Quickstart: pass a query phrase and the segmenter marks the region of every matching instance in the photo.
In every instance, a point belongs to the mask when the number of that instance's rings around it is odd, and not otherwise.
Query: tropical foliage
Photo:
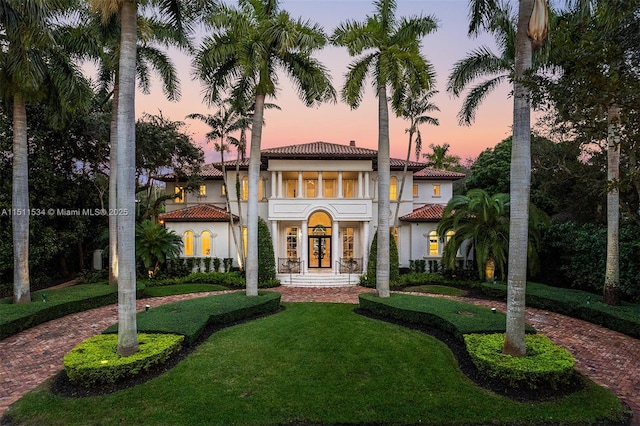
[[[167,259],[174,259],[178,257],[181,251],[182,245],[182,238],[172,231],[167,231],[165,227],[149,220],[145,220],[136,225],[136,256],[142,263],[149,277],[153,277]]]

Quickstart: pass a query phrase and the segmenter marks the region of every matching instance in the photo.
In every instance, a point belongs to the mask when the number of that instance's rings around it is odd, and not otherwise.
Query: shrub
[[[276,279],[275,258],[272,239],[267,223],[260,217],[258,220],[258,283],[262,283],[269,282]]]
[[[207,273],[211,272],[211,266],[212,258],[208,257],[204,258],[204,272]]]
[[[400,277],[400,283],[404,286],[411,286],[436,283],[441,284],[448,282],[441,274],[435,273],[424,273],[412,273],[404,275]]]
[[[377,265],[377,230],[372,240],[367,266],[367,276],[365,286],[367,287],[376,288],[377,273],[376,269]],[[399,260],[397,246],[394,238],[390,236],[390,241],[389,252],[390,258],[389,263],[390,267],[389,276],[389,283],[391,287],[398,285],[400,276],[399,267]]]
[[[527,355],[523,357],[514,357],[502,353],[505,338],[504,334],[492,334],[486,335],[476,334],[464,335],[465,344],[472,360],[480,372],[486,376],[504,383],[510,387],[524,389],[535,389],[547,387],[557,390],[569,384],[574,372],[575,360],[567,350],[554,344],[548,337],[539,334],[525,336]]]
[[[426,260],[424,259],[417,259],[415,260],[410,260],[410,268],[412,272],[417,273],[424,273],[426,270]]]
[[[216,257],[214,258],[213,259],[213,272],[219,272],[221,264],[221,259],[217,257]]]
[[[224,258],[223,261],[223,269],[225,273],[230,272],[233,264],[233,259],[231,258]]]
[[[165,362],[174,354],[181,350],[184,336],[165,334],[138,334],[139,351],[129,356],[123,357],[116,352],[117,346],[117,335],[103,335],[94,336],[86,340],[74,348],[64,356],[64,367],[70,381],[75,384],[87,387],[103,384],[110,384],[126,378],[133,377],[156,366]]]
[[[272,288],[277,287],[281,285],[281,282],[277,279],[273,279],[271,280],[266,281],[262,282],[259,282],[258,285],[259,288]]]

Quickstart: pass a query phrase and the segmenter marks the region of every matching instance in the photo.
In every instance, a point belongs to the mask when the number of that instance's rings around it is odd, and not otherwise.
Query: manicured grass
[[[468,295],[468,291],[467,291],[453,287],[440,285],[422,285],[418,286],[405,287],[405,291],[410,292],[416,292],[434,294],[439,294],[443,295],[456,296],[464,297]]]
[[[215,291],[229,290],[226,286],[211,284],[178,284],[180,285],[175,285],[156,287],[148,287],[144,289],[143,294],[144,296],[153,297],[160,297],[181,294]]]
[[[49,425],[126,424],[149,425],[249,425],[304,424],[429,424],[433,425],[470,424],[589,424],[603,420],[616,420],[624,411],[623,406],[610,392],[589,382],[584,390],[555,401],[519,403],[493,394],[476,386],[461,373],[452,354],[444,344],[418,331],[357,315],[352,311],[353,305],[339,304],[288,304],[283,312],[222,330],[214,334],[176,367],[148,383],[109,395],[80,399],[65,398],[54,395],[44,385],[24,397],[9,410],[16,425],[45,424]]]

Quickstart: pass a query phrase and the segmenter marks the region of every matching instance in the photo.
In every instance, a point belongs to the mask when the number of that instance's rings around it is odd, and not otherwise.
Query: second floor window
[[[248,176],[244,176],[242,180],[241,190],[242,200],[248,200],[249,194]],[[258,199],[261,200],[263,199],[263,184],[264,182],[262,177],[259,178],[258,193]]]
[[[439,184],[434,184],[433,187],[433,196],[436,197],[440,197],[441,193],[441,189]]]
[[[356,198],[357,194],[356,187],[357,189],[357,180],[353,179],[344,179],[342,183],[343,195],[344,198]]]
[[[174,193],[175,195],[174,202],[177,203],[183,203],[185,202],[184,195],[184,188],[181,186],[176,186],[175,189]]]
[[[398,200],[398,196],[397,179],[395,176],[391,176],[390,179],[390,199],[391,201]]]
[[[201,197],[205,197],[206,195],[206,185],[200,185],[199,188],[199,196]]]
[[[419,196],[418,186],[419,185],[415,184],[413,186],[413,197],[416,198]]]

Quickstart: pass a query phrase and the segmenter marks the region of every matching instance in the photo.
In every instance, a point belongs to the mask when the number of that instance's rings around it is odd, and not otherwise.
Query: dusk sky
[[[449,143],[451,153],[464,159],[474,158],[487,147],[492,147],[511,133],[513,99],[509,97],[509,87],[507,83],[490,94],[479,110],[474,124],[470,126],[459,126],[457,116],[464,98],[455,98],[446,92],[446,81],[453,64],[475,48],[485,44],[497,53],[493,40],[486,35],[471,39],[467,37],[468,17],[468,2],[464,0],[424,0],[420,1],[398,0],[397,18],[423,14],[435,17],[438,22],[438,30],[422,39],[422,50],[425,56],[434,66],[436,73],[436,89],[440,92],[431,99],[441,110],[430,115],[439,119],[440,126],[425,125],[421,127],[423,138],[423,153],[428,151],[428,145]],[[265,110],[266,125],[263,129],[262,148],[281,146],[318,141],[346,144],[353,139],[359,147],[377,149],[377,100],[369,83],[361,106],[353,111],[345,103],[327,104],[314,108],[307,108],[298,98],[288,78],[283,76],[280,80],[280,91],[275,99],[267,99],[280,106],[282,110]],[[160,84],[154,82],[151,95],[137,94],[136,112],[139,117],[143,112],[157,114],[160,109],[167,118],[187,123],[186,131],[207,151],[207,161],[217,161],[219,157],[213,154],[213,143],[207,144],[204,136],[209,127],[197,120],[185,120],[186,115],[192,113],[213,114],[216,110],[207,106],[202,100],[201,82],[192,80],[191,59],[178,53],[172,55],[179,70],[182,96],[179,102],[170,102],[163,98]],[[340,22],[350,19],[361,21],[374,12],[372,2],[368,0],[284,0],[281,5],[294,17],[303,17],[321,25],[329,35]],[[333,84],[339,94],[348,64],[353,60],[345,49],[328,46],[316,56],[331,72]],[[408,123],[390,112],[390,131],[391,157],[403,159],[406,155],[408,136],[405,132]]]

